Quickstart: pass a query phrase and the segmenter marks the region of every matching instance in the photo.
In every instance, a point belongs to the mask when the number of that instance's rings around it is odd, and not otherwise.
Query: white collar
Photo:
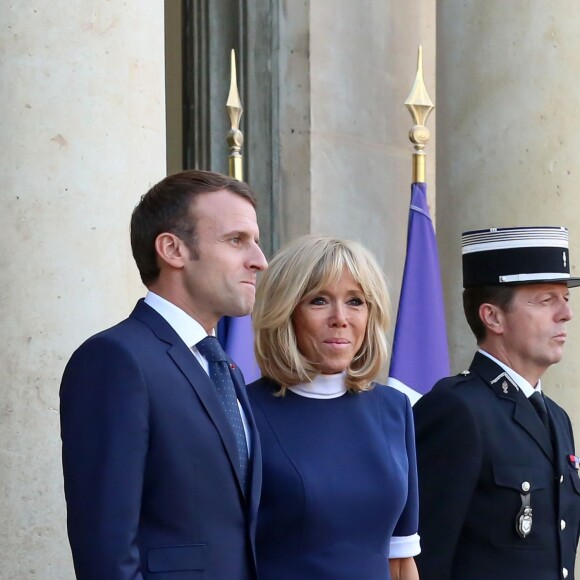
[[[144,302],[160,314],[175,331],[187,346],[191,347],[195,345],[208,335],[202,325],[183,310],[174,304],[149,290],[145,297]]]
[[[328,399],[337,398],[345,394],[347,390],[345,383],[346,376],[346,372],[329,375],[318,375],[309,383],[303,383],[289,387],[289,390],[296,394],[307,398],[324,399]]]
[[[504,370],[522,391],[527,399],[535,392],[541,392],[541,380],[539,380],[535,388],[524,378],[511,368],[487,352],[479,348],[479,352],[489,358]]]

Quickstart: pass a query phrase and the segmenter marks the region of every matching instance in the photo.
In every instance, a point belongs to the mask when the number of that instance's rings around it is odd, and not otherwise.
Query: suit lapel
[[[568,464],[570,455],[575,455],[573,437],[571,433],[571,427],[565,414],[561,412],[557,404],[549,398],[545,396],[545,400],[554,442],[554,449],[557,450],[556,464],[560,472],[564,471],[566,465]]]
[[[553,462],[553,449],[549,434],[542,423],[533,407],[524,394],[505,371],[493,361],[480,353],[475,354],[470,370],[480,376],[484,381],[495,393],[497,397],[505,401],[506,408],[511,409],[513,421],[529,434],[539,446],[548,458]]]
[[[239,489],[244,496],[241,484],[238,453],[234,434],[219,399],[212,381],[197,360],[189,348],[160,314],[140,300],[134,310],[131,316],[138,319],[149,327],[157,337],[168,345],[167,353],[188,381],[196,393],[207,413],[217,429],[232,467],[235,473]]]

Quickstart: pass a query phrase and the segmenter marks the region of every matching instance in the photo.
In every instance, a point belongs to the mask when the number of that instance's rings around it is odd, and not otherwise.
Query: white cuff
[[[409,536],[392,536],[390,543],[390,548],[389,559],[413,557],[417,555],[421,552],[420,545],[420,536],[416,533]]]

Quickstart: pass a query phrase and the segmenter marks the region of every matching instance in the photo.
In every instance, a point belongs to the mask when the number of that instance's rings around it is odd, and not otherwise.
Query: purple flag
[[[224,317],[219,321],[217,334],[222,347],[238,366],[243,373],[246,385],[260,378],[261,374],[260,370],[255,360],[253,346],[254,344],[251,314],[243,317]]]
[[[430,390],[438,380],[450,374],[443,296],[436,239],[426,199],[426,183],[412,183],[411,198],[407,238],[407,251],[393,344],[388,384],[406,393],[413,404],[423,394]]]

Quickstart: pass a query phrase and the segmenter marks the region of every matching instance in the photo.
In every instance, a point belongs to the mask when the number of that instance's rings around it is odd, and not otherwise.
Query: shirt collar
[[[183,310],[174,304],[149,290],[145,297],[144,302],[160,314],[179,336],[188,347],[192,347],[208,335],[202,325]]]
[[[479,348],[479,352],[489,358],[504,370],[523,392],[527,399],[535,392],[541,392],[541,380],[539,380],[535,388],[524,378],[508,366],[487,352]]]

